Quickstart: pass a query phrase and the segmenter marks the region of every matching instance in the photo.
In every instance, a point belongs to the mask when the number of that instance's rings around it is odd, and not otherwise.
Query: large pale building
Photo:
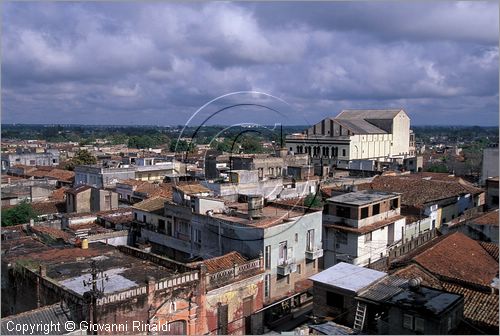
[[[340,168],[351,168],[365,170],[374,170],[373,165],[379,162],[391,162],[397,159],[401,160],[414,155],[414,150],[411,145],[410,119],[403,109],[389,109],[387,110],[344,110],[334,118],[326,118],[312,126],[301,134],[293,134],[286,137],[286,146],[289,151],[297,154],[306,153],[312,157],[313,163],[327,165]],[[364,163],[366,167],[357,166]]]

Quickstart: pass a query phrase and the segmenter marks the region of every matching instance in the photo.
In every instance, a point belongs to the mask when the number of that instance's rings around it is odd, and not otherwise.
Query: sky
[[[315,123],[326,117],[334,117],[343,109],[369,109],[404,108],[415,125],[468,125],[497,126],[499,117],[499,10],[497,2],[425,2],[270,2],[195,2],[182,4],[173,2],[132,3],[76,2],[2,3],[2,123],[26,123],[152,125],[236,124],[241,123],[300,125]]]

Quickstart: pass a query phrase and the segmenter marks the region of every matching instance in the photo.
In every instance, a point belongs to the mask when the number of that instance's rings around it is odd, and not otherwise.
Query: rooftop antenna
[[[283,148],[283,128],[281,122],[280,125],[280,149]]]
[[[91,323],[96,324],[97,322],[97,299],[104,296],[104,282],[109,280],[108,276],[103,271],[99,271],[96,264],[95,259],[91,263],[91,277],[87,280],[83,280],[84,287],[91,287],[92,289],[84,293],[84,297],[90,298],[91,308],[90,306],[91,313],[88,317],[92,316],[92,320]],[[98,281],[101,281],[101,289],[99,289],[97,285]],[[93,331],[93,334],[96,334],[96,331]]]

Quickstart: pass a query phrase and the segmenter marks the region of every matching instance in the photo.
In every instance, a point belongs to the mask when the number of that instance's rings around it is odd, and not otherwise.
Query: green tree
[[[194,144],[190,142],[188,143],[187,141],[183,140],[172,140],[170,144],[170,151],[173,152],[177,152],[177,153],[189,151],[189,152],[193,151],[194,147]]]
[[[427,169],[428,172],[443,173],[448,173],[449,171],[446,165],[442,164],[434,164],[430,166]]]
[[[72,170],[74,170],[74,167],[78,165],[94,164],[98,162],[97,161],[96,157],[91,154],[88,150],[79,150],[71,160],[65,165],[65,169]]]
[[[211,144],[211,148],[218,150],[216,151],[225,152],[230,152],[231,150],[232,142],[230,139],[226,138],[222,141],[213,141]]]
[[[305,206],[313,208],[321,208],[323,205],[323,203],[319,194],[314,194],[310,193],[304,200],[304,206]]]
[[[264,150],[260,140],[258,137],[246,136],[241,139],[241,145],[244,153],[250,153],[248,154],[258,153],[262,153]]]
[[[32,207],[31,204],[26,201],[23,201],[12,208],[1,211],[1,226],[9,226],[27,223],[32,219],[34,219],[38,216]]]

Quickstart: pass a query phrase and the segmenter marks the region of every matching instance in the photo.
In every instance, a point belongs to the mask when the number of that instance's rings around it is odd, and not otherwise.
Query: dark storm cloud
[[[334,116],[343,108],[371,108],[404,107],[417,124],[498,124],[498,6],[495,2],[349,3],[218,3],[4,3],[2,26],[2,122],[65,123],[182,124],[204,103],[228,92],[253,90],[266,92],[285,99],[290,105],[266,99],[266,103],[289,114],[287,120],[277,120],[274,114],[257,108],[226,111],[213,119],[213,123],[263,122],[312,123],[328,115]],[[214,111],[225,104],[263,101],[263,95],[240,95],[224,98],[205,112]],[[196,121],[205,119],[201,114]]]

